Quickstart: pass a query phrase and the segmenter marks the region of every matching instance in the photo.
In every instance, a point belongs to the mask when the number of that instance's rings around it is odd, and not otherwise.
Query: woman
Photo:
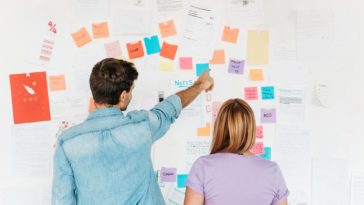
[[[214,126],[211,154],[206,156],[200,157],[194,164],[188,178],[184,205],[284,205],[288,205],[287,198],[289,192],[281,172],[277,164],[259,157],[250,152],[255,143],[256,128],[254,115],[252,110],[246,102],[240,99],[230,99],[223,104],[216,119]]]

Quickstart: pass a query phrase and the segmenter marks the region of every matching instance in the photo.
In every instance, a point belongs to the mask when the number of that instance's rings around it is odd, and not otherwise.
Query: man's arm
[[[205,91],[206,92],[212,90],[214,83],[213,79],[209,74],[210,68],[203,73],[202,74],[193,85],[186,89],[176,93],[176,95],[180,97],[182,105],[183,109],[184,108],[190,104],[204,89]]]
[[[166,133],[170,126],[177,118],[182,109],[190,104],[203,90],[208,91],[213,88],[213,78],[208,75],[209,69],[200,76],[192,86],[186,89],[176,93],[176,95],[169,96],[166,100],[159,103],[154,108],[150,110],[149,115],[151,133],[153,142],[157,140],[161,137]]]
[[[54,157],[54,163],[52,193],[52,205],[76,205],[77,203],[75,193],[75,184],[74,179],[73,172],[70,165],[68,160],[65,155],[62,145],[58,141]]]

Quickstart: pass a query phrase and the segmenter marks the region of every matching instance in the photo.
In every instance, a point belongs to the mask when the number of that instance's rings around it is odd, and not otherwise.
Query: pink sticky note
[[[256,138],[260,139],[264,138],[263,127],[261,124],[260,126],[256,126]]]
[[[258,98],[258,92],[257,87],[247,87],[244,89],[245,93],[245,99],[248,100],[257,100]]]
[[[119,41],[113,41],[115,42],[105,43],[104,45],[106,53],[106,56],[109,58],[118,58],[120,59],[122,54],[121,53],[121,49]]]
[[[253,153],[257,155],[259,154],[263,154],[264,153],[264,149],[263,142],[256,142],[254,146],[250,151]]]
[[[213,102],[212,105],[212,111],[213,125],[217,117],[219,111],[223,103],[221,102]]]
[[[179,60],[180,69],[192,70],[193,68],[193,66],[192,57],[180,57]]]
[[[261,111],[261,123],[275,123],[276,121],[276,110],[275,108],[271,109],[266,109],[262,108]]]

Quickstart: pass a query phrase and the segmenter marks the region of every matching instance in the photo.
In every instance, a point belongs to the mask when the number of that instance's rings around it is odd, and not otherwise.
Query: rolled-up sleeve
[[[153,108],[149,111],[148,117],[149,117],[152,140],[154,142],[160,138],[167,132],[170,127],[170,126],[178,117],[181,112],[182,108],[181,98],[176,95],[172,95],[168,97],[163,101],[159,103]]]

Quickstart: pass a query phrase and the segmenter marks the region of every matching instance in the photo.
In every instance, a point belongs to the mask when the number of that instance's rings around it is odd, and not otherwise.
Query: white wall
[[[273,0],[264,0],[265,24],[256,28],[270,30],[270,64],[261,66],[266,74],[266,81],[254,84],[248,81],[247,71],[254,66],[246,65],[244,77],[227,74],[227,65],[212,66],[212,73],[216,81],[216,87],[212,94],[212,101],[222,101],[231,97],[243,97],[243,88],[248,85],[275,85],[276,90],[280,88],[299,87],[305,89],[305,121],[299,125],[303,127],[312,150],[307,150],[307,155],[313,162],[313,166],[307,167],[310,171],[307,184],[295,178],[287,176],[287,184],[294,186],[301,186],[306,188],[291,187],[292,204],[303,202],[307,204],[338,204],[342,205],[350,204],[348,197],[341,202],[331,202],[327,195],[338,192],[343,192],[350,195],[350,190],[346,183],[350,183],[350,173],[364,172],[364,141],[361,124],[364,113],[364,94],[361,90],[364,74],[362,57],[364,53],[364,24],[362,24],[364,4],[359,0],[340,1],[336,0]],[[147,2],[149,8],[153,9],[151,34],[134,36],[113,36],[112,20],[108,12],[98,17],[93,16],[85,17],[81,11],[73,12],[73,1],[47,1],[43,0],[21,1],[1,1],[0,76],[0,91],[1,95],[0,118],[1,129],[0,146],[0,204],[12,205],[17,204],[49,204],[49,189],[51,182],[51,173],[43,177],[19,176],[12,171],[13,155],[13,142],[12,129],[23,129],[13,125],[9,74],[37,71],[45,71],[49,74],[66,74],[67,92],[63,94],[73,99],[77,96],[82,99],[81,106],[73,109],[81,110],[76,117],[69,115],[54,119],[54,115],[66,110],[57,111],[51,102],[52,122],[38,123],[26,125],[24,129],[38,126],[49,127],[49,141],[53,143],[55,132],[60,120],[78,121],[87,111],[89,93],[79,90],[74,83],[80,80],[72,78],[77,71],[75,60],[82,61],[84,68],[90,67],[99,60],[105,57],[103,43],[120,40],[123,56],[127,56],[125,45],[128,41],[142,40],[144,37],[159,34],[158,23],[173,18],[177,28],[177,36],[158,40],[176,43],[182,48],[181,37],[184,27],[184,18],[187,6],[180,12],[165,13],[161,14],[156,11],[156,1]],[[178,53],[175,62],[175,71],[171,73],[159,72],[159,61],[164,60],[156,56],[146,56],[135,61],[140,72],[140,77],[137,82],[132,107],[141,109],[146,103],[141,102],[149,96],[157,96],[157,90],[164,90],[167,94],[173,91],[172,81],[178,79],[195,79],[194,71],[186,72],[178,69],[178,57],[189,53]],[[209,117],[205,112],[204,117],[180,119],[168,134],[155,147],[153,155],[156,170],[162,166],[177,167],[180,173],[187,173],[185,147],[186,139],[197,139],[194,132],[201,124],[201,119]],[[299,14],[303,11],[317,11],[324,16],[329,16],[329,36],[326,40],[308,41],[300,38],[297,29]],[[238,44],[234,45],[224,43],[219,40],[224,25],[226,25],[227,10],[224,6],[227,1],[218,0],[210,1],[198,1],[203,4],[207,3],[219,12],[220,24],[214,48],[224,48],[227,54],[226,63],[230,57],[245,59],[247,30],[241,27]],[[55,49],[50,67],[46,68],[32,64],[28,59],[37,54],[46,30],[47,22],[51,19],[57,23],[58,31]],[[85,25],[90,32],[91,23],[108,20],[110,29],[110,38],[95,40],[80,49],[76,48],[69,34]],[[337,185],[343,189],[333,189],[328,182],[326,193],[319,189],[326,179],[317,178],[317,174],[323,172],[331,166],[324,163],[332,161],[337,167],[331,172],[335,177],[341,167],[347,166],[349,172],[336,177],[345,181]],[[319,106],[315,97],[316,82],[328,84],[329,88],[329,107]],[[277,49],[283,45],[291,46],[297,54],[296,60],[277,59]],[[267,137],[264,142],[273,147],[272,160],[279,151],[275,149],[275,140],[277,128],[281,123],[277,125],[267,125]],[[266,106],[279,106],[278,102],[265,102],[261,101],[251,104],[255,109]],[[162,188],[167,198],[171,198],[171,190],[176,184],[166,184]],[[62,94],[50,92],[50,101],[62,98]],[[207,61],[193,55],[195,63]],[[301,191],[308,195],[300,198]],[[110,1],[110,5],[115,5],[117,1]],[[314,165],[317,161],[322,167]],[[53,152],[48,152],[50,159]]]

